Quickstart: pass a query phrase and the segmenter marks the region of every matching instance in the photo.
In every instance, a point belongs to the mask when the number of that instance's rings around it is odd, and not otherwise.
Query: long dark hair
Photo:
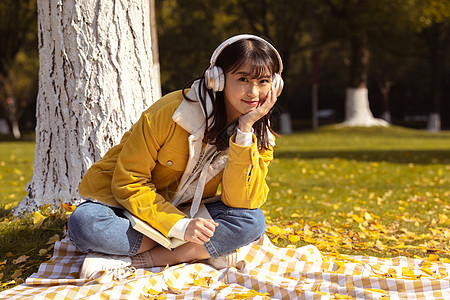
[[[248,38],[237,41],[225,47],[217,58],[215,65],[222,68],[225,73],[237,71],[244,63],[249,63],[252,67],[252,72],[249,76],[255,78],[261,78],[268,70],[272,76],[280,70],[278,57],[268,44],[257,39]],[[214,145],[220,150],[227,148],[229,139],[234,132],[237,125],[237,120],[231,124],[227,124],[227,114],[225,104],[224,92],[220,91],[215,93],[210,89],[206,89],[204,73],[200,79],[200,101],[206,116],[206,93],[208,93],[210,98],[213,99],[213,108],[211,114],[206,120],[205,138],[207,142]],[[270,116],[273,110],[273,106],[268,114],[259,119],[253,126],[254,132],[257,138],[259,148],[268,149],[271,147],[269,140],[268,131],[275,135],[275,133],[270,126]],[[192,80],[183,87],[183,94],[184,98],[190,101],[194,101],[186,96],[185,90],[189,88],[194,80]],[[212,117],[211,124],[208,124],[208,118]]]

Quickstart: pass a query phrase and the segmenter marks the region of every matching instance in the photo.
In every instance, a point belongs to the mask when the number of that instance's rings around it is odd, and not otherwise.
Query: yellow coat
[[[166,236],[175,223],[186,215],[170,203],[177,190],[181,178],[186,168],[189,157],[189,139],[190,133],[173,120],[172,116],[183,100],[182,91],[176,91],[163,97],[144,112],[139,120],[122,138],[120,144],[110,149],[102,159],[93,164],[84,176],[79,186],[79,192],[86,199],[102,202],[110,206],[123,207],[141,218],[160,231]],[[253,144],[247,148],[233,143],[234,135],[230,142],[228,157],[224,170],[207,182],[203,192],[203,198],[211,197],[217,194],[219,185],[221,184],[222,200],[227,206],[246,208],[259,208],[265,201],[269,190],[265,180],[269,164],[273,157],[273,150],[258,150],[255,136],[253,136]]]

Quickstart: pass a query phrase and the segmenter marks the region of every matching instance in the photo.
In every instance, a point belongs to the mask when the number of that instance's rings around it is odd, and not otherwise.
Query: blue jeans
[[[85,201],[76,208],[69,218],[68,227],[69,236],[72,242],[80,251],[85,252],[92,251],[115,255],[121,255],[132,256],[136,255],[142,243],[143,235],[132,228],[130,223],[126,217],[122,214],[123,209],[117,208],[112,208],[102,204],[89,201]],[[204,245],[207,251],[213,258],[237,249],[254,241],[259,239],[265,232],[265,218],[263,212],[259,209],[250,209],[234,208],[226,206],[223,202],[205,204],[211,216],[219,225],[215,230],[213,237],[207,242]]]

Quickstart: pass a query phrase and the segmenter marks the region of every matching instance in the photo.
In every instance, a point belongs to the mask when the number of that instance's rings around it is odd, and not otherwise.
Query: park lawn
[[[17,142],[0,142],[0,207],[12,202],[20,201],[26,195],[25,186],[30,180],[32,175],[34,154],[34,142],[24,142],[21,141]]]
[[[450,261],[449,201],[450,197],[450,132],[432,133],[395,127],[389,128],[369,128],[337,129],[333,127],[326,127],[315,131],[301,132],[276,138],[275,160],[271,164],[267,179],[270,189],[269,197],[263,207],[267,220],[267,233],[276,246],[297,247],[308,244],[314,244],[321,250],[335,255],[344,254],[370,255],[384,257],[403,255]],[[50,257],[52,244],[57,237],[62,238],[67,213],[63,207],[55,213],[44,207],[41,212],[32,214],[25,220],[13,220],[8,206],[13,206],[26,194],[22,191],[31,177],[33,143],[0,143],[0,173],[2,177],[0,189],[0,203],[7,206],[0,210],[0,290],[12,287],[37,270],[38,264]],[[19,184],[7,184],[15,181]]]

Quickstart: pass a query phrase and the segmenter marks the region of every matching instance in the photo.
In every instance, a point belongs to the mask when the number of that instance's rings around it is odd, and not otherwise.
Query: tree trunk
[[[90,0],[63,1],[41,0],[38,4],[39,48],[40,62],[37,110],[36,144],[33,176],[26,188],[28,194],[17,207],[16,213],[33,210],[48,203],[55,207],[63,203],[77,203],[80,199],[78,192],[78,185],[83,175],[93,162],[97,160],[112,146],[118,143],[122,135],[139,117],[140,113],[155,100],[153,95],[160,95],[160,87],[153,78],[157,75],[152,73],[152,58],[150,30],[149,4],[147,0],[124,0],[120,1]]]
[[[429,63],[431,71],[431,104],[432,106],[428,118],[427,130],[429,131],[436,132],[441,130],[440,107],[441,97],[442,79],[444,71],[445,59],[445,48],[448,37],[448,25],[442,23],[438,23],[425,30],[425,32],[427,39],[427,44],[429,48]]]
[[[367,36],[364,34],[356,34],[350,39],[351,45],[350,81],[349,86],[346,90],[346,100],[345,121],[339,125],[342,126],[349,126],[353,127],[360,126],[364,127],[377,126],[388,126],[389,124],[383,120],[374,118],[370,110],[369,105],[367,83],[367,79],[369,59],[369,51],[367,47]]]
[[[391,114],[390,111],[389,98],[392,85],[392,81],[388,79],[387,80],[387,76],[383,76],[383,78],[382,83],[381,81],[379,85],[380,87],[380,91],[382,95],[383,101],[383,112],[381,118],[390,124],[392,124]]]

